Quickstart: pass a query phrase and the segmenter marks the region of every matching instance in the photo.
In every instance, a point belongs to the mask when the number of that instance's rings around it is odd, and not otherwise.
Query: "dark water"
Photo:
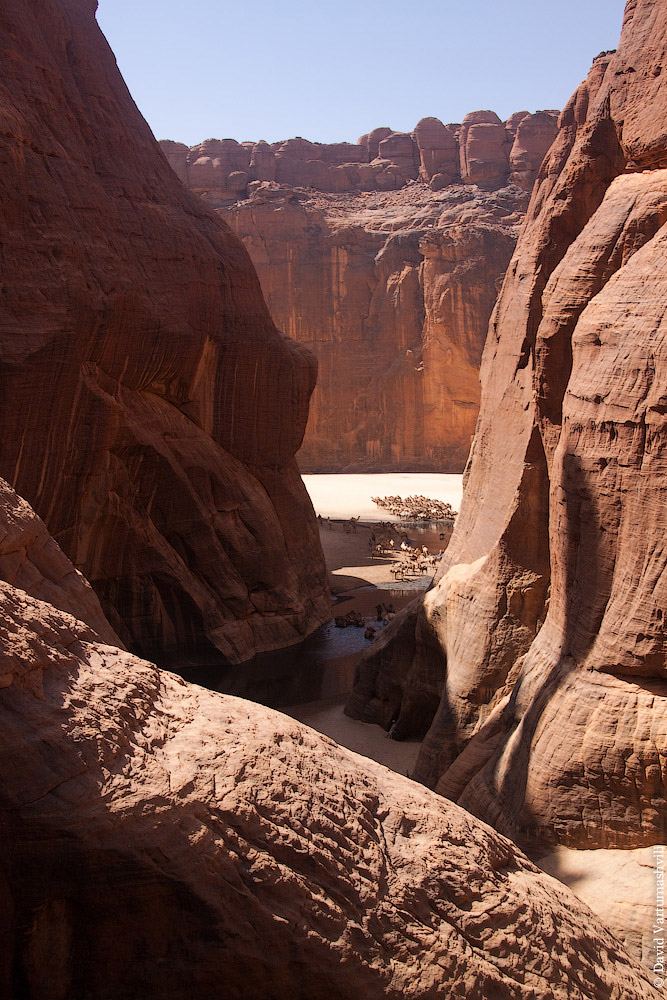
[[[217,691],[250,699],[273,709],[317,701],[348,693],[353,686],[355,668],[361,653],[372,645],[364,636],[365,628],[350,626],[343,628],[335,627],[333,620],[319,628],[302,643],[282,650],[258,654],[253,660],[237,665],[222,667],[192,667],[179,670],[180,674],[187,680]],[[344,615],[351,609],[358,610],[373,627],[381,627],[375,620],[374,606],[380,602],[392,603],[397,611],[419,595],[416,591],[387,590],[365,587],[345,595],[332,605],[332,615]]]
[[[302,643],[280,650],[259,654],[251,660],[237,665],[228,665],[178,667],[178,671],[185,679],[217,691],[250,699],[271,708],[284,708],[344,695],[352,689],[356,666],[362,652],[372,645],[364,635],[365,629],[352,626],[341,628],[334,626],[333,617],[355,610],[365,617],[365,623],[381,629],[376,620],[375,608],[378,603],[393,604],[396,612],[424,592],[431,578],[425,577],[418,585],[421,589],[377,588],[371,585],[359,587],[339,595],[332,605],[332,620],[318,629]],[[407,533],[409,543],[414,546],[426,545],[429,551],[434,553],[446,547],[451,533],[451,525],[394,523],[396,528]],[[363,533],[360,527],[360,552],[363,552],[367,531]],[[342,524],[336,523],[333,528],[342,531]],[[381,531],[378,524],[372,529]]]

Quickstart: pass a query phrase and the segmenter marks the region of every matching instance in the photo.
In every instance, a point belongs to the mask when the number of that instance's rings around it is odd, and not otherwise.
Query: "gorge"
[[[319,190],[347,173],[349,150],[305,175],[310,193],[300,195],[302,153],[285,155],[286,176],[228,179],[227,217],[295,211],[305,228],[317,205],[327,246],[336,197],[386,213],[377,250],[360,218],[348,240],[371,247],[360,271],[374,263],[377,330],[388,326],[401,350],[435,351],[450,323],[426,318],[411,342],[391,317],[428,316],[424,291],[466,303],[503,273],[490,248],[501,229],[509,267],[490,324],[482,366],[483,395],[459,519],[434,586],[393,620],[360,664],[347,711],[403,736],[426,735],[412,780],[347,750],[284,714],[189,683],[163,667],[242,665],[253,653],[293,645],[332,615],[316,521],[296,465],[317,366],[308,348],[278,332],[247,252],[228,224],[176,178],[127,91],[95,18],[96,0],[7,0],[0,8],[0,49],[7,72],[0,84],[0,268],[0,901],[5,919],[0,950],[0,995],[23,1000],[205,999],[454,998],[469,1000],[646,1000],[664,995],[655,977],[573,893],[530,861],[521,846],[647,848],[665,841],[667,762],[665,695],[665,354],[667,106],[663,81],[667,18],[658,0],[629,0],[619,50],[602,54],[559,118],[558,133],[538,173],[518,242],[512,251],[537,154],[526,137],[540,122],[465,121],[456,136],[438,123],[418,126],[423,141],[379,135],[358,144],[358,191]],[[464,461],[463,433],[448,459],[449,438],[427,423],[422,400],[407,412],[435,450],[409,450],[407,428],[366,449],[382,390],[376,387],[347,445],[333,456],[313,445],[313,462]],[[436,229],[433,285],[425,283],[429,260],[416,216]],[[390,372],[385,391],[417,399],[400,372]],[[469,385],[481,342],[479,315],[470,328]],[[439,377],[428,391],[459,402],[466,396]],[[527,152],[511,161],[507,134],[515,124]],[[275,289],[286,278],[280,234]],[[250,154],[270,174],[270,149]],[[451,320],[467,331],[467,304]],[[467,287],[454,263],[477,274]]]

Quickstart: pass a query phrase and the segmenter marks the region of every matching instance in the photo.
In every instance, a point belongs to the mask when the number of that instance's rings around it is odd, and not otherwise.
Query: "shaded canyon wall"
[[[653,0],[628,2],[619,51],[602,54],[561,115],[559,135],[541,169],[524,228],[491,322],[482,366],[483,402],[466,480],[461,515],[434,588],[398,622],[361,666],[348,712],[395,726],[399,735],[428,730],[415,775],[516,839],[548,836],[573,846],[636,846],[664,842],[667,822],[667,684],[665,662],[667,463],[667,342],[664,318],[667,283],[667,97],[664,71],[667,42],[667,11]]]
[[[247,252],[221,219],[177,181],[131,99],[94,19],[94,1],[27,3],[9,0],[0,11],[0,52],[12,75],[0,83],[0,230],[3,249],[0,318],[0,472],[32,504],[68,556],[92,583],[117,634],[128,647],[166,663],[239,662],[256,652],[296,642],[330,615],[324,568],[313,512],[293,459],[303,437],[317,362],[306,350],[279,334],[269,315]]]

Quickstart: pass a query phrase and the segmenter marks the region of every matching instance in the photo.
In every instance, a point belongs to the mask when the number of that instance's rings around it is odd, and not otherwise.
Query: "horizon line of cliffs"
[[[377,128],[354,144],[315,144],[299,138],[272,145],[211,139],[191,149],[171,141],[160,144],[180,180],[217,210],[244,243],[256,268],[269,310],[277,326],[317,356],[319,369],[304,440],[297,459],[303,473],[401,470],[461,472],[465,464],[479,409],[479,369],[490,316],[525,214],[534,177],[558,130],[556,112],[514,113],[505,124],[491,111],[468,114],[461,125],[444,125],[435,118],[422,119],[411,135]]]
[[[510,183],[530,192],[542,160],[557,131],[558,110],[549,109],[535,112],[517,111],[503,122],[493,110],[479,110],[467,114],[461,123],[444,124],[436,117],[421,118],[412,133],[395,131],[385,125],[361,136],[356,143],[320,143],[297,137],[272,143],[211,138],[191,147],[168,138],[159,143],[176,174],[189,188],[206,191],[209,202],[214,194],[220,201],[218,208],[252,194],[261,183],[272,182],[330,193],[396,190],[415,180],[425,181],[434,192],[458,182],[494,191]]]

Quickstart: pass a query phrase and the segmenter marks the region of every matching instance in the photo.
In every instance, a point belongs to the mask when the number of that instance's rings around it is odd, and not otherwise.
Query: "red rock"
[[[460,178],[458,143],[452,130],[433,117],[420,120],[415,128],[415,135],[420,157],[420,178],[430,183],[437,174],[439,179],[433,189],[440,190],[447,185],[457,182]]]
[[[370,718],[398,717],[401,734],[428,727],[434,703],[440,701],[418,763],[417,776],[515,838],[551,838],[576,847],[633,847],[664,842],[667,832],[667,696],[664,611],[667,601],[664,543],[667,477],[664,460],[667,371],[663,315],[667,284],[667,100],[654,75],[667,50],[667,18],[663,7],[648,0],[628,4],[619,52],[603,54],[561,115],[561,132],[541,168],[521,237],[491,323],[482,366],[483,399],[461,513],[436,586],[410,620],[395,620],[378,656],[365,663],[351,710]]]
[[[512,135],[516,135],[517,127],[524,118],[529,116],[529,112],[525,111],[520,111],[512,114],[504,124],[506,129],[512,133]]]
[[[461,177],[464,183],[477,185],[486,189],[496,189],[504,186],[507,182],[509,171],[509,155],[512,143],[512,137],[495,113],[488,111],[479,111],[468,115],[464,118],[459,136]]]
[[[189,181],[188,163],[191,156],[190,150],[185,144],[168,140],[163,140],[160,144],[162,150],[167,157],[173,170],[182,182],[188,187]]]
[[[231,207],[224,216],[246,245],[258,271],[267,303],[277,323],[319,357],[319,380],[312,398],[308,430],[297,460],[303,472],[363,469],[463,469],[474,430],[479,398],[478,372],[486,327],[496,296],[496,289],[512,253],[525,202],[520,194],[499,200],[460,188],[456,198],[443,202],[421,184],[383,196],[383,205],[365,196],[333,196],[264,187],[254,189],[249,200]]]
[[[393,133],[379,142],[378,159],[388,161],[394,169],[399,171],[404,183],[408,179],[416,179],[418,173],[419,155],[414,141],[411,135],[406,133]]]
[[[557,116],[549,112],[538,112],[533,115],[525,115],[517,125],[514,140],[510,154],[510,182],[530,192],[532,188],[543,160],[558,133]]]
[[[250,163],[250,168],[251,176],[256,180],[261,182],[266,181],[275,181],[276,173],[275,155],[266,142],[261,141],[253,145]],[[160,143],[164,151],[171,164],[171,160],[168,150],[164,150],[164,144]]]
[[[168,662],[239,662],[259,651],[297,641],[330,615],[314,516],[293,459],[303,435],[315,372],[314,358],[278,333],[269,316],[246,251],[219,218],[174,177],[130,97],[94,20],[94,3],[48,0],[37,5],[10,0],[0,10],[0,52],[11,73],[0,85],[0,193],[3,258],[3,294],[0,309],[0,473],[28,498],[60,545],[92,583],[114,628],[125,644]],[[247,161],[249,151],[235,142],[204,144],[207,157],[226,159],[226,169]]]
[[[464,811],[421,786],[343,748],[285,716],[249,702],[209,692],[107,644],[85,623],[0,581],[0,781],[2,785],[3,875],[0,885],[4,929],[0,946],[0,994],[34,997],[211,997],[224,985],[225,997],[359,998],[447,996],[477,1000],[499,995],[515,1000],[644,1000],[658,996],[647,973],[572,893],[531,864],[515,846]],[[31,517],[23,511],[15,542],[29,552]],[[69,588],[78,611],[77,587]]]
[[[369,133],[361,137],[358,141],[358,145],[367,150],[367,160],[369,162],[379,156],[379,143],[393,133],[392,129],[388,127],[380,127],[373,130]]]
[[[334,143],[330,144],[318,144],[319,157],[325,162],[336,166],[358,163],[364,163],[368,162],[368,156],[366,150],[358,144],[346,143]]]

